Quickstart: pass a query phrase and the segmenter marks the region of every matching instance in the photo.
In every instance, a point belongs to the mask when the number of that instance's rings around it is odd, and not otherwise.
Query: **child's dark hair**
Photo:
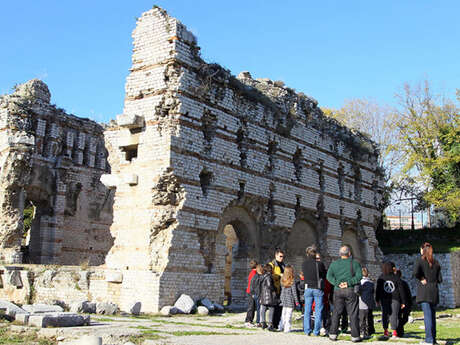
[[[257,265],[257,261],[255,260],[251,260],[249,264],[250,269],[255,269]]]
[[[271,265],[269,264],[265,264],[264,267],[264,273],[272,273],[273,269]]]

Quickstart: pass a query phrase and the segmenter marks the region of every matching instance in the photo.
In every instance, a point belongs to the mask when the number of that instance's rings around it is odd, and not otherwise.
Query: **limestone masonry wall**
[[[275,246],[286,250],[286,261],[299,270],[307,245],[317,244],[327,264],[337,257],[340,244],[347,243],[352,247],[353,255],[377,275],[382,256],[374,233],[381,220],[383,185],[383,173],[377,162],[379,152],[374,143],[359,133],[355,133],[324,116],[314,99],[269,79],[253,79],[248,71],[235,77],[219,65],[206,63],[201,57],[196,38],[184,25],[160,8],[155,8],[142,14],[133,33],[132,67],[126,81],[124,111],[104,129],[92,122],[64,114],[49,103],[49,92],[43,83],[34,80],[26,89],[35,91],[26,112],[12,110],[9,102],[25,98],[22,91],[6,97],[0,110],[5,129],[0,136],[3,188],[16,188],[19,199],[2,203],[3,213],[15,211],[10,223],[3,225],[1,254],[6,262],[21,262],[20,252],[23,206],[27,198],[37,205],[53,196],[52,213],[41,212],[40,224],[32,227],[31,236],[40,234],[40,241],[30,241],[29,255],[38,263],[75,264],[87,259],[91,265],[105,264],[89,280],[89,293],[94,298],[104,293],[125,308],[135,301],[142,300],[142,311],[151,312],[174,302],[182,292],[197,298],[206,296],[217,302],[227,301],[236,307],[244,303],[249,261],[254,258],[263,263],[272,258]],[[52,183],[30,182],[34,171],[39,171],[47,169],[41,176],[52,176]],[[14,171],[14,184],[7,184],[7,171]],[[14,118],[16,129],[6,126],[8,120]],[[29,131],[22,118],[33,124]],[[39,249],[34,249],[33,243],[40,243]]]
[[[226,295],[235,306],[244,303],[244,288],[250,258],[265,261],[272,257],[274,248],[281,247],[287,251],[287,261],[299,268],[306,246],[317,243],[328,262],[337,256],[339,246],[345,242],[352,246],[355,257],[370,267],[371,272],[379,272],[378,260],[381,256],[375,234],[381,215],[383,176],[377,163],[378,151],[371,141],[325,117],[313,99],[269,79],[254,80],[247,71],[236,77],[217,64],[208,64],[201,59],[195,37],[177,20],[156,7],[139,17],[134,33],[133,65],[127,79],[124,112],[105,132],[112,174],[102,177],[108,187],[115,189],[114,220],[111,230],[115,240],[106,260],[108,267],[125,272],[132,269],[151,270],[159,275],[159,306],[172,303],[182,292],[197,297],[204,295],[221,302]],[[237,239],[230,245],[225,229],[230,227]],[[231,271],[226,275],[225,267],[230,267]],[[226,278],[231,280],[225,289]]]
[[[100,176],[107,171],[108,167],[106,163],[107,151],[104,144],[103,128],[95,122],[70,115],[50,103],[50,93],[46,85],[38,80],[32,80],[22,85],[18,86],[13,94],[2,97],[0,101],[0,211],[0,259],[8,263],[77,264],[84,262],[94,265],[102,264],[109,249],[113,242],[109,232],[112,216],[110,191],[100,182]],[[33,208],[33,219],[30,230],[24,227],[23,210],[28,207]]]

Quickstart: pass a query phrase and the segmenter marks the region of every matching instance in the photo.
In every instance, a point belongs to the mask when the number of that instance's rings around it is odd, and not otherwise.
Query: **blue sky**
[[[135,19],[155,4],[165,8],[169,14],[178,18],[196,35],[204,58],[209,62],[218,62],[236,74],[247,69],[255,77],[283,80],[288,85],[317,99],[321,106],[340,107],[346,99],[368,97],[382,103],[394,103],[393,96],[403,83],[429,79],[435,87],[453,97],[456,88],[460,88],[460,20],[460,1],[397,0],[381,1],[336,0],[310,1],[234,0],[230,1],[190,0],[151,1],[141,0],[81,0],[75,1],[53,0],[20,0],[2,2],[0,13],[1,46],[0,51],[0,94],[10,92],[13,85],[34,78],[41,78],[49,85],[52,95],[52,102],[76,115],[106,122],[122,112],[125,80],[131,64],[132,32],[135,26]]]

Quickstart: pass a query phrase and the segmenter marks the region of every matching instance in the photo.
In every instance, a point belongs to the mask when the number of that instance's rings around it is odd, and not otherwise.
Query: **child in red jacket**
[[[248,276],[248,283],[246,291],[248,298],[248,305],[246,317],[245,322],[245,326],[248,327],[254,327],[253,322],[254,316],[256,309],[256,302],[252,295],[251,294],[251,282],[252,278],[257,274],[256,269],[257,263],[255,260],[251,260],[249,265],[251,270]]]

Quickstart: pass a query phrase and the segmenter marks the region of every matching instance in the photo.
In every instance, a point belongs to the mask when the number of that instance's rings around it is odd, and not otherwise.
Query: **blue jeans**
[[[425,334],[425,342],[430,343],[434,343],[436,340],[436,324],[435,305],[427,302],[422,302],[421,305],[424,314]]]
[[[323,290],[307,288],[304,293],[305,302],[304,321],[304,334],[311,334],[311,312],[312,308],[313,300],[315,301],[315,320],[313,334],[315,335],[319,335],[322,323],[323,298],[324,294]]]

